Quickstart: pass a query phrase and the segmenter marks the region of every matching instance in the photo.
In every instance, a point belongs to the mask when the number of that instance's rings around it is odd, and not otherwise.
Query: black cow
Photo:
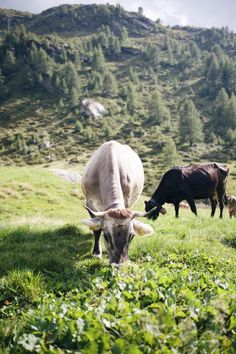
[[[165,203],[173,203],[175,207],[175,214],[177,218],[179,215],[179,203],[183,200],[187,201],[191,209],[191,211],[197,215],[196,205],[195,204],[194,199],[199,199],[210,198],[212,211],[210,216],[214,216],[218,201],[219,201],[220,213],[220,219],[222,216],[224,205],[223,201],[225,197],[225,192],[227,177],[229,170],[226,165],[218,163],[208,163],[206,164],[202,164],[179,167],[175,167],[167,171],[162,178],[160,183],[156,190],[149,201],[145,201],[145,210],[148,211],[156,207],[150,217],[154,220],[159,216],[159,212],[164,213],[165,209],[161,207]]]

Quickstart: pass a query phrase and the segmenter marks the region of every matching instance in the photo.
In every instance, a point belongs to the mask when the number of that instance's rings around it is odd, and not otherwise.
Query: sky
[[[113,1],[101,0],[98,1],[94,0],[90,1],[86,0],[0,0],[0,8],[5,8],[14,9],[22,11],[28,11],[32,13],[38,13],[51,7],[65,3],[70,4],[88,4],[97,3],[104,4],[108,3],[116,5],[118,3],[122,5],[127,11],[137,11],[139,7],[142,7],[144,11],[144,15],[154,20],[161,19],[162,24],[171,26],[179,24],[183,26],[188,25],[198,27],[221,27],[226,26],[231,30],[236,31],[236,0],[147,0],[117,0]]]

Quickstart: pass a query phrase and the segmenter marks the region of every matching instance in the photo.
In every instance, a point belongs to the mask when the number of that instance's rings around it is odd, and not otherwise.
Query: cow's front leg
[[[219,201],[220,214],[220,218],[224,217],[223,216],[223,210],[224,206],[223,201],[221,198]]]
[[[178,218],[179,216],[179,202],[175,202],[174,204],[175,208],[175,217]]]
[[[103,230],[95,230],[97,231],[93,231],[95,239],[93,251],[93,256],[101,258],[102,256],[102,250],[99,243],[100,238],[101,234],[101,231]]]

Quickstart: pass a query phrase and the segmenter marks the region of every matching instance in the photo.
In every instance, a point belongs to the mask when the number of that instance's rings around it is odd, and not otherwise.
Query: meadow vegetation
[[[167,205],[167,215],[159,217],[156,222],[148,221],[154,228],[154,234],[148,237],[135,237],[131,244],[130,253],[130,262],[119,270],[110,268],[105,250],[102,260],[92,258],[91,253],[93,242],[93,236],[81,223],[81,219],[87,217],[84,207],[80,187],[76,185],[80,195],[76,197],[69,193],[75,186],[43,168],[1,168],[0,191],[7,188],[18,194],[5,195],[1,202],[0,256],[0,351],[4,353],[67,353],[71,352],[94,353],[234,353],[236,349],[236,283],[235,276],[236,246],[235,219],[230,219],[226,210],[223,220],[210,218],[210,208],[198,208],[199,214],[197,218],[188,210],[180,209],[180,219],[174,219],[174,208]],[[136,209],[143,210],[144,196],[135,205]],[[46,194],[42,195],[37,190],[44,190]]]

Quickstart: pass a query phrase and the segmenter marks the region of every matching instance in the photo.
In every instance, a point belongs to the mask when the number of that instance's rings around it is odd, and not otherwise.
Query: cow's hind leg
[[[223,203],[224,200],[224,194],[225,196],[224,192],[220,191],[222,190],[217,190],[218,200],[219,200],[220,216],[218,217],[222,218],[223,216],[224,201]]]
[[[192,212],[197,216],[197,211],[195,203],[193,198],[191,197],[187,198],[186,199],[189,205]]]
[[[210,198],[211,208],[211,217],[214,217],[217,204],[217,200],[215,196],[211,196]]]

